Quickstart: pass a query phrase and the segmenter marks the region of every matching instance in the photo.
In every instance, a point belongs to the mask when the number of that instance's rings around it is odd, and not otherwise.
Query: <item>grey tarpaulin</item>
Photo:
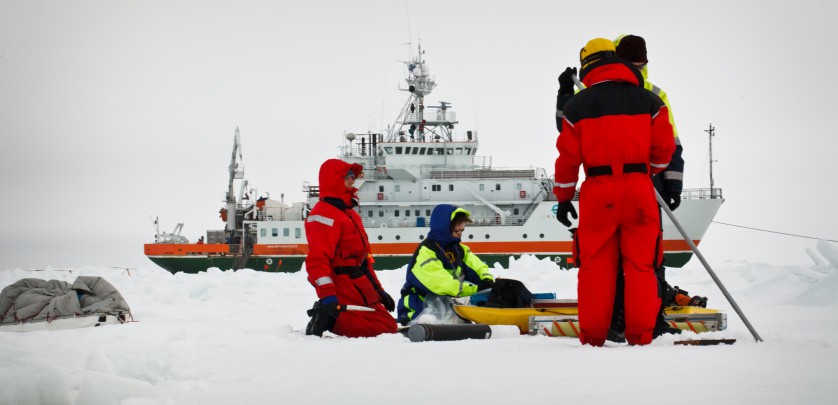
[[[50,321],[62,318],[71,318],[87,316],[112,315],[124,317],[130,314],[129,306],[117,289],[102,277],[80,276],[71,284],[65,281],[30,278],[22,279],[4,288],[0,294],[0,325]]]

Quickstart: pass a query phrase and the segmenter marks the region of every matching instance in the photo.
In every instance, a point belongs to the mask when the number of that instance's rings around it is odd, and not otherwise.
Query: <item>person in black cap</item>
[[[671,210],[677,209],[680,204],[680,197],[683,186],[683,179],[684,161],[682,155],[683,150],[675,123],[671,105],[666,92],[659,87],[648,81],[648,62],[646,44],[644,38],[634,35],[622,35],[614,40],[617,56],[630,62],[637,67],[644,79],[644,87],[662,99],[669,112],[669,121],[672,126],[676,147],[669,165],[664,171],[653,178],[656,188],[664,199]]]
[[[680,196],[683,186],[683,179],[684,161],[682,155],[683,148],[677,131],[671,106],[666,91],[648,81],[648,61],[646,43],[645,38],[634,35],[622,35],[613,40],[617,56],[630,62],[639,70],[644,80],[644,88],[659,96],[665,104],[669,112],[669,121],[672,126],[676,147],[669,165],[663,172],[652,176],[653,184],[672,212],[680,206]],[[689,305],[706,307],[706,298],[697,296],[690,299],[686,291],[671,286],[665,279],[665,268],[662,264],[655,270],[660,284],[662,303],[655,327],[654,333],[655,337],[668,333],[677,334],[681,330],[668,325],[665,319],[664,308],[673,305]],[[609,333],[609,340],[619,341],[623,340],[622,333],[624,326],[622,299],[616,299],[611,329]],[[618,273],[618,297],[622,295],[623,277]]]

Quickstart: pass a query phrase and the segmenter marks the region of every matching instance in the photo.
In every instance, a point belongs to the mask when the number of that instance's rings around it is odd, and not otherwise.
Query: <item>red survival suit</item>
[[[657,173],[666,168],[675,149],[674,138],[666,107],[659,97],[644,89],[641,73],[620,59],[610,58],[595,62],[581,71],[582,81],[588,87],[571,98],[564,107],[563,127],[556,144],[559,154],[555,164],[556,186],[553,190],[560,202],[572,200],[574,194],[580,165],[584,165],[586,176],[579,194],[579,223],[574,240],[574,260],[579,268],[578,289],[580,342],[602,347],[606,338],[614,303],[616,274],[621,264],[625,275],[625,337],[630,344],[647,344],[651,342],[657,314],[660,308],[660,296],[654,271],[662,261],[662,242],[658,206],[649,173]]]
[[[306,269],[309,281],[315,288],[319,298],[336,296],[341,305],[359,305],[374,308],[376,312],[344,311],[338,316],[332,332],[349,337],[369,337],[397,331],[397,324],[382,304],[378,290],[383,290],[373,269],[368,238],[359,215],[352,207],[356,206],[355,195],[358,189],[345,187],[344,178],[351,169],[358,178],[363,170],[359,164],[350,164],[338,159],[330,159],[322,164],[319,174],[320,201],[315,205],[306,220],[305,226],[309,250],[306,260]]]

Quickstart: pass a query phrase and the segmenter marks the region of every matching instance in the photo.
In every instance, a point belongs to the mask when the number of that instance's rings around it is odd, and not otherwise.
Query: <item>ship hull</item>
[[[217,268],[221,270],[229,270],[233,268],[237,258],[232,256],[227,257],[187,256],[169,255],[165,256],[149,256],[150,260],[160,267],[174,274],[180,272],[194,274],[213,268]],[[249,258],[244,268],[267,272],[278,272],[291,273],[300,271],[306,256],[262,256]],[[408,263],[412,255],[398,255],[394,256],[377,256],[374,267],[378,270],[386,270],[399,269]],[[519,259],[522,254],[489,254],[480,256],[486,263],[492,266],[496,263],[502,267],[508,267],[510,259]],[[689,261],[694,254],[685,252],[670,252],[665,254],[666,266],[671,267],[681,267]],[[572,267],[572,260],[569,254],[532,254],[539,259],[546,259],[554,262],[563,268]]]
[[[188,256],[167,255],[165,256],[148,256],[151,261],[160,267],[174,274],[179,272],[195,274],[213,268],[217,268],[221,270],[226,270],[233,269],[237,261],[237,257],[231,256],[226,257]],[[244,268],[267,272],[296,272],[300,270],[305,258],[304,256],[290,257],[268,256],[262,257],[250,257],[242,268]]]

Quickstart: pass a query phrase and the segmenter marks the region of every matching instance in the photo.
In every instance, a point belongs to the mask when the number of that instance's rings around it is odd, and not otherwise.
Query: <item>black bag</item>
[[[495,282],[488,299],[483,306],[497,308],[525,308],[532,307],[533,299],[533,295],[520,281],[512,279],[502,279],[498,278]]]

